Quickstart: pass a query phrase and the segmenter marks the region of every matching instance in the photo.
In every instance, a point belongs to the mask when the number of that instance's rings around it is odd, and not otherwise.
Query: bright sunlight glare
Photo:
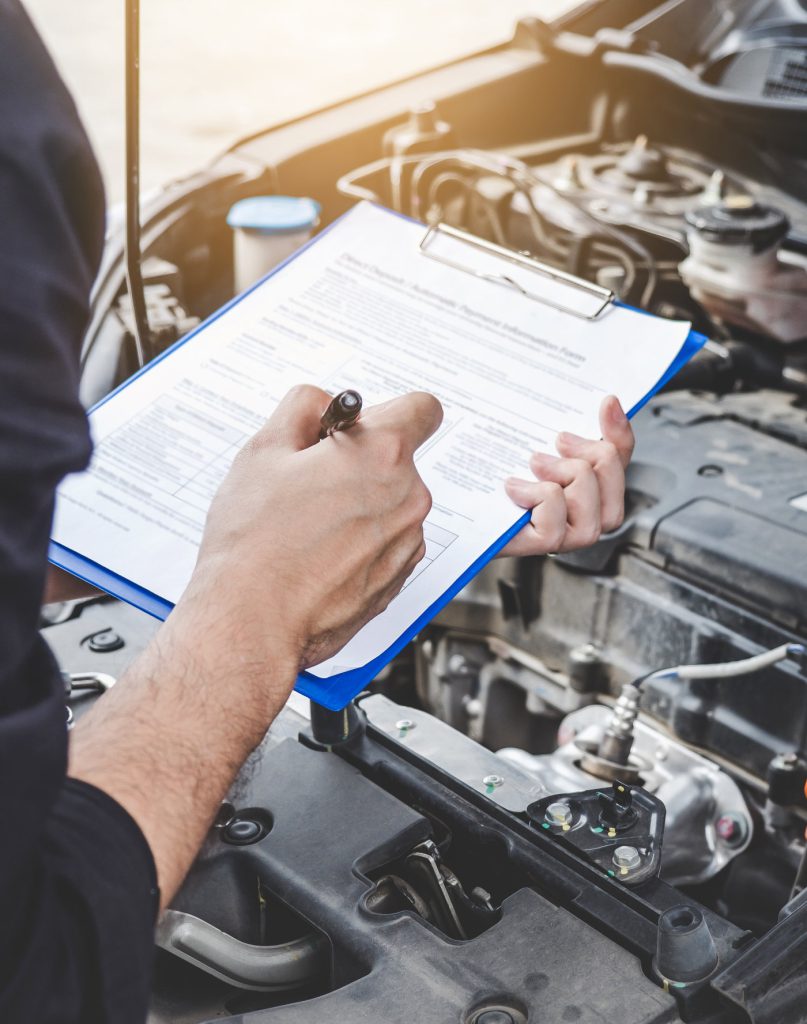
[[[509,38],[518,17],[531,14],[550,19],[578,4],[579,0],[269,0],[141,0],[142,36],[142,183],[146,189],[201,166],[240,136]],[[123,0],[24,0],[75,96],[102,165],[110,201],[123,197]]]

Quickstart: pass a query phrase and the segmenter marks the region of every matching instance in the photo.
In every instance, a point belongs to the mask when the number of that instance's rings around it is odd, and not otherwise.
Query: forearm
[[[69,774],[97,786],[121,804],[137,822],[150,845],[156,864],[163,906],[168,904],[185,876],[222,801],[245,759],[258,743],[283,704],[295,679],[296,664],[279,649],[274,664],[251,664],[237,659],[238,646],[225,624],[201,620],[192,609],[178,608],[148,649],[117,683],[78,724],[71,737]]]
[[[107,792],[136,820],[151,847],[165,904],[169,903],[188,869],[234,777],[285,702],[301,666],[316,665],[337,654],[367,620],[387,606],[424,555],[423,523],[432,501],[414,466],[414,452],[438,427],[443,413],[435,398],[421,394],[409,395],[368,411],[348,434],[319,443],[320,418],[330,399],[325,392],[304,385],[289,393],[263,428],[240,452],[209,510],[196,568],[187,590],[150,648],[80,723],[71,739],[70,774]]]

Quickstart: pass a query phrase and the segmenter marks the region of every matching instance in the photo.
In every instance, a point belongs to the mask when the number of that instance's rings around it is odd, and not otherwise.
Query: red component
[[[736,818],[731,815],[724,815],[717,820],[715,827],[718,837],[725,841],[730,843],[737,840],[740,834],[740,825]]]

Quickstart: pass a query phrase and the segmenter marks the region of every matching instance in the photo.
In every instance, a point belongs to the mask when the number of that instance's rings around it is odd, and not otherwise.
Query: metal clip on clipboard
[[[445,265],[491,282],[509,286],[528,298],[565,313],[590,321],[597,319],[614,300],[614,293],[608,289],[546,265],[529,256],[506,248],[445,224],[439,223],[430,226],[420,242],[419,249],[423,255]],[[502,273],[498,266],[503,259],[515,268],[509,273]],[[473,257],[466,249],[463,253],[463,247],[470,247],[474,250]],[[461,259],[455,257],[460,253],[467,258]]]

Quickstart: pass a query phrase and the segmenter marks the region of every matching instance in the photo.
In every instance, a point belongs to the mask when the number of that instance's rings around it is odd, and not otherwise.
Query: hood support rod
[[[126,143],[125,240],[125,272],[131,302],[134,331],[134,339],[138,363],[142,368],[153,356],[153,341],[148,319],[141,265],[140,180],[140,0],[125,0],[125,131]]]

